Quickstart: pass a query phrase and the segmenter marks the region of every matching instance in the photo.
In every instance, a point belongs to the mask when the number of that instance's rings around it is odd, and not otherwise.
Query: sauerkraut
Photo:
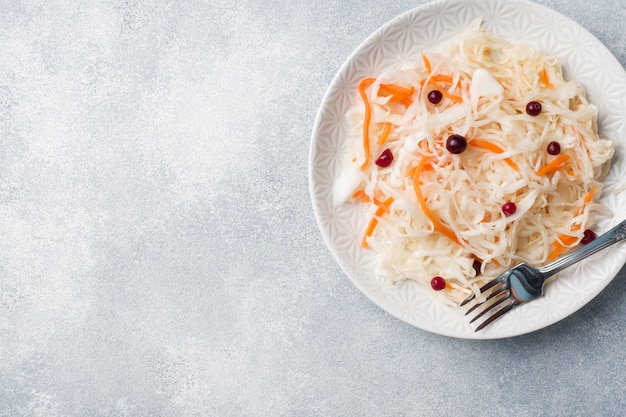
[[[596,106],[588,102],[584,89],[579,82],[565,80],[558,60],[524,44],[512,44],[481,28],[475,28],[435,50],[424,51],[415,63],[374,75],[359,84],[359,99],[347,115],[353,130],[345,142],[346,158],[333,187],[334,204],[362,204],[371,219],[357,238],[364,249],[375,252],[378,262],[378,273],[392,284],[401,280],[414,280],[430,287],[431,278],[438,276],[445,279],[445,289],[432,293],[448,304],[457,304],[500,273],[523,261],[539,266],[579,244],[586,230],[594,227],[594,213],[610,215],[597,201],[601,193],[601,179],[607,173],[614,150],[612,142],[598,135]],[[447,141],[452,134],[466,141],[462,150]]]

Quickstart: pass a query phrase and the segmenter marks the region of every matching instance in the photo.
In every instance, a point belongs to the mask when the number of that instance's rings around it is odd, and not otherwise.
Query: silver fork
[[[473,295],[462,302],[461,306],[468,305],[467,316],[473,312],[477,315],[469,322],[473,323],[482,317],[486,317],[482,323],[476,328],[476,332],[481,330],[519,305],[529,302],[543,295],[544,285],[547,279],[566,268],[626,238],[626,219],[612,229],[575,251],[553,262],[542,267],[536,268],[524,263],[518,265],[500,275],[480,288],[480,293],[486,297],[482,302],[482,297],[477,298]]]

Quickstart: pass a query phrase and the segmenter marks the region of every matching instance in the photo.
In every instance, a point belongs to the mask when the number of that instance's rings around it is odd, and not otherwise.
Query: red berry
[[[516,206],[514,202],[509,201],[502,205],[502,211],[506,216],[510,216],[513,215],[516,211]]]
[[[437,104],[441,101],[443,96],[441,92],[438,90],[432,90],[428,95],[428,99],[431,103],[436,104]]]
[[[446,148],[450,153],[455,154],[459,154],[465,151],[467,147],[467,143],[466,138],[462,136],[457,134],[453,134],[449,136],[446,142]]]
[[[542,104],[536,101],[531,101],[527,104],[526,109],[526,113],[530,115],[531,116],[536,116],[540,114],[542,110]]]
[[[557,155],[561,152],[561,148],[559,143],[555,141],[553,141],[549,143],[547,147],[547,152],[551,155]]]
[[[445,279],[439,276],[436,276],[431,279],[431,286],[433,290],[438,291],[444,290],[446,286],[446,282]]]
[[[589,229],[588,229],[584,231],[584,235],[580,242],[583,244],[587,244],[595,240],[596,236],[595,232]]]
[[[392,163],[393,159],[393,155],[390,149],[386,148],[375,162],[378,166],[383,168],[387,167]]]

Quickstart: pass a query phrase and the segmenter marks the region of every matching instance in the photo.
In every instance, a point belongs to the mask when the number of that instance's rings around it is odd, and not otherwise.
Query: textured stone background
[[[533,334],[497,341],[464,341],[426,333],[396,320],[368,301],[341,272],[324,245],[313,215],[308,192],[307,166],[310,132],[323,94],[339,66],[364,38],[391,18],[425,2],[419,1],[255,1],[60,0],[48,2],[1,0],[0,13],[0,416],[305,416],[494,415],[527,416],[619,415],[625,411],[626,275],[624,270],[596,300],[560,323]],[[624,65],[626,61],[625,7],[620,0],[541,0],[544,4],[574,19],[603,41]]]

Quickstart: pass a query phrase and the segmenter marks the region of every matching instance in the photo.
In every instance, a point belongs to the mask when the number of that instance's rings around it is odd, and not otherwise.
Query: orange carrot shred
[[[353,193],[352,198],[359,199],[361,199],[363,202],[368,203],[372,202],[385,212],[389,212],[389,207],[387,201],[383,202],[376,198],[377,197],[372,198],[366,194],[364,190],[357,190],[357,191]]]
[[[451,75],[439,74],[435,74],[437,75],[433,75],[428,79],[428,83],[431,85],[435,85],[438,83],[445,83],[452,84],[454,79]],[[460,78],[457,82],[456,87],[459,88],[461,87],[461,82]]]
[[[423,52],[421,54],[424,65],[424,67],[427,73],[430,74],[432,71],[431,64],[429,60]]]
[[[497,154],[501,154],[505,151],[497,145],[491,142],[485,140],[477,139],[473,139],[468,142],[469,146],[470,145],[478,147],[489,150]],[[508,157],[503,159],[508,165],[517,171],[519,171],[519,168],[517,164]]]
[[[423,157],[418,164],[415,169],[412,176],[414,188],[418,203],[423,212],[429,219],[433,223],[433,227],[442,234],[460,245],[461,244],[456,234],[439,220],[431,211],[427,204],[426,200],[422,194],[420,180],[420,174],[426,165],[430,164],[430,157]]]
[[[545,68],[543,68],[539,75],[542,82],[545,86],[547,88],[553,88],[554,86],[550,81]]]
[[[414,87],[406,88],[408,87],[403,87],[393,84],[381,84],[379,90],[379,95],[384,97],[391,96],[390,102],[398,102],[403,104],[407,107],[413,103],[412,97],[414,93],[415,89]]]
[[[538,176],[550,174],[568,166],[570,164],[565,162],[571,157],[567,154],[564,154],[559,156],[550,162],[536,172]]]
[[[364,190],[358,190],[353,193],[352,198],[359,199],[357,198],[361,198],[366,195]]]
[[[586,194],[583,200],[583,201],[585,204],[590,203],[597,189],[597,187],[594,187]],[[579,211],[581,212],[578,214],[582,214],[582,211],[584,211],[584,205]]]
[[[361,247],[368,248],[367,238],[371,236],[379,221],[378,220],[384,213],[389,211],[389,208],[394,201],[394,197],[388,197],[385,201],[381,203],[382,207],[379,207],[370,221],[368,225],[361,241]]]
[[[428,83],[435,86],[439,82],[452,84],[453,80],[453,76],[442,74],[437,74],[432,76],[428,79]],[[441,93],[448,98],[459,103],[463,101],[462,97],[458,95],[453,94],[448,91],[444,89],[440,89]],[[426,80],[422,80],[421,84],[422,86]],[[457,83],[457,87],[460,87],[460,80],[458,85]]]
[[[377,143],[379,145],[384,145],[386,142],[393,126],[390,122],[385,122],[380,136],[379,137]]]
[[[567,247],[563,246],[559,244],[560,245],[557,245],[549,255],[548,257],[549,261],[553,261],[557,259],[562,252],[566,250]]]
[[[370,141],[369,133],[371,118],[371,108],[365,89],[371,85],[375,80],[374,78],[365,78],[359,85],[359,92],[365,106],[364,120],[363,125],[363,145],[365,156],[365,160],[361,166],[361,171],[365,171],[371,160]]]
[[[552,261],[554,260],[564,251],[572,244],[578,240],[578,238],[568,235],[560,235],[558,240],[553,243],[553,251],[549,255],[549,260]],[[583,205],[579,208],[577,212],[577,216],[581,215],[584,211],[587,204],[591,202],[596,191],[598,187],[594,187],[584,196],[583,201]],[[571,228],[572,232],[579,231],[581,226],[578,223]]]
[[[361,241],[361,247],[366,248],[369,246],[367,242],[367,238],[371,236],[374,230],[378,223],[378,221],[377,217],[372,217],[368,225]]]
[[[456,102],[461,103],[463,100],[461,96],[450,93],[444,89],[442,89],[441,92],[443,95],[452,100]]]

